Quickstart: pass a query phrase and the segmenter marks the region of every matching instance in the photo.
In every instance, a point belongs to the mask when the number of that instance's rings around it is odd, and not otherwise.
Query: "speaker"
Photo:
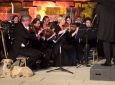
[[[115,81],[115,65],[111,67],[110,74],[110,79],[111,81]]]
[[[91,67],[90,72],[90,80],[100,80],[111,81],[115,81],[115,66],[104,66],[97,64],[95,64],[95,65]]]

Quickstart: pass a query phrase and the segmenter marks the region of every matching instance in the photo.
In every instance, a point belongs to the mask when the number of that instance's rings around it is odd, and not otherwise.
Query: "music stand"
[[[89,29],[83,28],[84,29],[79,29],[77,35],[76,34],[76,39],[80,40],[77,42],[81,43],[81,40],[82,38],[84,43],[85,41],[85,47],[83,48],[85,48],[83,52],[84,52],[83,55],[84,53],[84,57],[82,57],[82,59],[83,61],[85,56],[85,63],[88,64],[88,37],[89,37],[88,33]],[[77,66],[78,69],[81,65],[78,65],[80,66]]]
[[[88,64],[88,61],[89,59],[88,60],[90,48],[89,47],[89,40],[92,39],[93,36],[91,36],[92,30],[88,28],[86,28],[85,37],[85,63],[87,67],[91,66]]]
[[[85,62],[87,66],[88,63],[88,28],[86,29],[85,38]]]
[[[74,73],[68,70],[63,68],[61,64],[62,62],[61,58],[62,56],[61,57],[62,51],[61,41],[60,41],[63,36],[66,32],[66,30],[64,33],[59,36],[57,40],[54,40],[54,43],[57,43],[59,40],[59,55],[60,53],[59,58],[59,67],[55,69],[47,71],[47,72],[51,72],[56,70],[60,70],[65,72],[72,73],[72,74]]]

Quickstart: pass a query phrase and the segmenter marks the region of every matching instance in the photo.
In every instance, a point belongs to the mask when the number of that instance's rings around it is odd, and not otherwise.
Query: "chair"
[[[29,58],[30,57],[23,56],[19,56],[15,59],[17,59],[14,63],[14,65],[17,65],[22,67],[22,66],[26,67],[27,65],[27,61]]]

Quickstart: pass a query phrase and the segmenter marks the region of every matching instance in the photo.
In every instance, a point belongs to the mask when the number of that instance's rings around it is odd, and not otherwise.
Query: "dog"
[[[6,77],[10,77],[11,75],[11,69],[13,62],[13,60],[11,59],[3,59],[1,62],[3,63],[2,74],[1,76],[2,78]]]
[[[29,77],[33,76],[34,73],[33,72],[30,68],[26,66],[22,67],[20,66],[16,66],[13,64],[13,60],[9,59],[4,59],[2,60],[3,64],[2,75],[1,76],[2,78],[9,77],[15,78],[18,77]]]
[[[26,66],[26,60],[28,60],[28,57],[22,56],[18,56],[16,59],[18,60],[14,62],[13,67],[11,71],[11,75],[12,74],[11,76],[14,78],[15,77],[30,77],[34,75],[32,74],[34,74],[30,68]]]
[[[32,71],[29,67],[25,66],[26,67],[14,66],[12,70],[11,71],[11,76],[12,78],[23,77],[29,77],[33,76],[34,73]]]

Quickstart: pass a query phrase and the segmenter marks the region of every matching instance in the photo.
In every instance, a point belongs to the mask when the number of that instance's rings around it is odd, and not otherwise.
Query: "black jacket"
[[[115,7],[114,3],[115,5],[115,0],[91,0],[97,2],[96,11],[96,12],[99,17],[99,24],[97,34],[98,39],[107,41],[108,42],[115,42],[115,9],[114,11]]]
[[[14,40],[13,47],[13,51],[18,52],[20,50],[22,42],[25,46],[25,48],[29,47],[30,42],[29,44],[30,40],[36,39],[36,38],[35,34],[31,34],[23,25],[21,22],[20,25],[19,23],[14,32]]]

